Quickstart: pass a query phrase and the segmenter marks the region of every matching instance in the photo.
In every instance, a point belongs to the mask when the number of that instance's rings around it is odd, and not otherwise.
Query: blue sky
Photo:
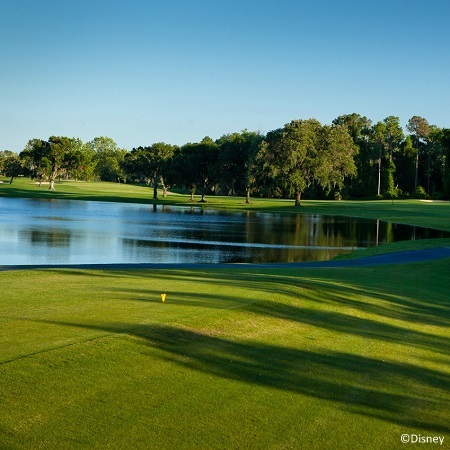
[[[21,152],[29,139],[61,135],[89,140],[97,136],[109,136],[126,149],[161,141],[179,145],[200,140],[207,134],[216,140],[223,134],[245,129],[268,132],[294,119],[316,118],[323,123],[329,123],[338,116],[355,112],[377,121],[389,115],[399,116],[403,125],[415,114],[438,126],[450,128],[450,1],[446,0],[296,0],[208,0],[0,0],[0,148]]]

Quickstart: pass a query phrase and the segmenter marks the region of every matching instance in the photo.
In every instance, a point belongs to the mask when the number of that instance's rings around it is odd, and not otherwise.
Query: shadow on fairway
[[[144,346],[151,349],[151,356],[203,374],[289,392],[331,402],[353,413],[371,417],[416,429],[438,432],[450,432],[448,421],[448,407],[450,384],[448,373],[409,362],[405,363],[395,361],[395,354],[387,355],[385,360],[339,351],[296,348],[264,342],[247,341],[239,337],[227,338],[184,328],[167,325],[141,325],[134,323],[111,323],[89,324],[73,322],[42,320],[40,322],[133,336]],[[229,304],[235,303],[243,312],[300,324],[310,325],[328,331],[365,338],[368,345],[374,340],[426,350],[430,358],[449,354],[450,338],[442,330],[433,335],[433,328],[428,333],[424,325],[448,326],[449,306],[444,283],[433,299],[423,299],[412,290],[386,293],[377,287],[378,280],[385,276],[384,268],[366,272],[369,283],[365,285],[364,281],[333,277],[334,272],[309,272],[303,277],[293,276],[289,279],[289,274],[219,271],[129,272],[125,271],[109,272],[121,277],[135,276],[164,280],[174,290],[167,290],[168,298],[179,305],[218,309],[218,303]],[[137,287],[129,287],[125,284],[111,288],[121,300],[148,301],[159,296],[160,291]],[[209,288],[201,294],[176,292],[176,281],[203,281]],[[231,286],[252,292],[240,303],[233,290],[227,297],[221,290],[221,286]],[[423,325],[420,331],[408,325]],[[439,364],[446,363],[443,356]]]
[[[240,271],[216,270],[207,271],[199,270],[177,270],[153,271],[149,270],[137,271],[124,270],[116,271],[96,272],[96,276],[125,277],[133,277],[137,275],[142,277],[170,281],[201,281],[211,284],[211,291],[220,290],[220,286],[233,286],[255,290],[255,298],[260,291],[276,294],[282,294],[292,297],[320,302],[335,303],[356,308],[362,311],[384,317],[398,319],[420,324],[443,326],[447,326],[450,319],[450,306],[447,295],[440,299],[432,298],[424,298],[419,294],[410,291],[407,296],[403,294],[387,293],[383,288],[384,269],[360,268],[361,273],[365,272],[371,272],[372,281],[371,286],[356,279],[350,279],[344,285],[341,277],[333,278],[334,272],[340,269],[308,271],[306,276],[304,269],[290,270],[291,276],[286,274],[287,270],[280,270],[280,276],[274,271],[264,272],[246,271],[244,266]],[[365,301],[368,296],[381,301],[375,304]],[[424,270],[419,266],[411,266],[411,272]],[[351,273],[352,269],[341,269],[340,275],[345,272]],[[389,267],[392,273],[402,267]],[[366,297],[361,300],[354,300],[353,296]],[[321,300],[316,294],[318,290],[322,291]],[[377,278],[379,278],[379,288],[375,288]],[[80,271],[85,276],[89,271]],[[298,288],[303,289],[299,297]]]
[[[446,374],[408,364],[391,363],[341,352],[315,352],[258,343],[241,342],[202,334],[197,332],[166,326],[144,327],[137,331],[136,335],[145,339],[148,343],[161,349],[171,361],[183,366],[217,376],[288,391],[335,402],[350,409],[354,413],[367,415],[413,427],[418,427],[436,431],[450,431],[444,417],[440,417],[438,411],[442,411],[442,405],[436,407],[442,400],[439,391],[449,392],[450,382]],[[417,408],[420,404],[421,417],[410,417],[408,408]],[[430,388],[434,389],[436,395],[430,395]]]
[[[328,301],[317,301],[325,304],[319,308],[311,308],[300,306],[308,300],[309,305],[316,301],[313,288],[310,292],[311,296],[308,299],[308,290],[302,292],[300,300],[291,305],[273,300],[268,301],[260,300],[256,294],[254,298],[241,299],[210,293],[180,293],[176,291],[166,290],[167,296],[173,305],[182,306],[218,309],[238,308],[242,311],[246,311],[260,315],[318,327],[328,330],[370,339],[429,350],[446,356],[450,347],[450,338],[383,322],[383,318],[395,317],[403,321],[408,321],[430,325],[448,326],[448,318],[443,314],[440,318],[438,314],[443,312],[441,308],[436,308],[435,315],[431,306],[429,311],[405,300],[405,305],[400,305],[405,311],[395,311],[399,304],[392,303],[387,306],[383,306],[360,302],[356,302],[348,299],[348,291],[342,289],[341,295],[337,294],[335,288],[328,288],[329,292],[321,293]],[[125,293],[130,300],[157,303],[161,303],[160,291],[115,288],[111,291]],[[371,314],[371,318],[361,317],[327,309],[327,303],[331,305],[341,304],[352,307],[357,311]],[[291,293],[294,298],[299,299],[298,294]],[[268,290],[259,284],[259,290]],[[279,294],[279,288],[273,291]],[[414,307],[418,307],[418,311],[414,311]],[[413,304],[408,308],[407,303]],[[369,294],[376,297],[376,293]]]
[[[209,375],[291,392],[333,402],[355,414],[360,414],[410,427],[439,432],[450,432],[445,412],[446,394],[450,389],[450,381],[447,374],[410,364],[389,362],[342,352],[316,352],[252,342],[236,341],[169,326],[136,326],[122,323],[109,326],[43,321],[63,326],[86,328],[134,336],[140,339],[143,344],[157,350],[155,356],[171,363]],[[411,414],[411,410],[420,411],[420,415]]]
[[[267,316],[294,321],[300,323],[307,324],[329,330],[387,342],[395,344],[400,344],[430,350],[447,355],[450,347],[450,338],[439,336],[432,334],[392,325],[378,321],[336,312],[328,311],[324,309],[313,309],[305,308],[283,304],[276,304],[272,303],[267,303],[253,304],[245,308],[249,311]]]
[[[387,293],[353,280],[345,285],[332,279],[330,272],[320,278],[278,276],[273,274],[239,272],[239,274],[222,271],[217,272],[189,271],[160,272],[144,271],[124,271],[105,272],[105,276],[124,277],[139,275],[143,277],[167,281],[168,288],[165,292],[173,304],[197,307],[218,309],[222,304],[224,309],[231,307],[238,307],[242,310],[261,315],[319,327],[324,329],[376,340],[420,348],[447,355],[450,347],[450,337],[440,336],[397,324],[388,323],[385,319],[396,319],[406,325],[409,323],[430,326],[447,327],[450,320],[450,305],[448,300],[414,298],[413,293],[407,296]],[[110,290],[123,294],[121,298],[128,298],[133,301],[160,302],[160,290],[128,288],[125,284],[123,288],[115,287]],[[176,282],[182,281],[191,282],[200,280],[211,287],[208,293],[181,292],[169,288]],[[242,299],[222,295],[221,286],[233,286],[251,291],[254,295]],[[276,300],[281,295],[289,301],[280,302]]]

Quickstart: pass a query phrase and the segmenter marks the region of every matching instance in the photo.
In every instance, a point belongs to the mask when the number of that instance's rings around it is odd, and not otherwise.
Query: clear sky
[[[161,141],[177,145],[200,141],[206,134],[215,139],[224,134],[243,130],[269,132],[294,119],[316,118],[323,123],[329,123],[338,116],[355,112],[377,121],[391,115],[399,116],[403,127],[412,115],[424,116],[431,124],[450,129],[450,0],[95,0],[0,0],[0,150],[22,151],[29,139],[61,135],[89,141],[97,136],[109,136],[126,149]]]

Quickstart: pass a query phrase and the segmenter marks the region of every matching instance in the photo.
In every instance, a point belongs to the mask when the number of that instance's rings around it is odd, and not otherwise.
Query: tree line
[[[10,177],[10,182],[19,175],[28,176],[40,183],[47,182],[51,190],[55,189],[55,181],[59,179],[92,180],[119,182],[145,183],[153,187],[153,198],[157,199],[160,186],[165,196],[168,188],[201,195],[201,201],[206,201],[206,195],[243,195],[249,204],[251,196],[295,198],[295,205],[299,206],[302,197],[322,199],[362,198],[431,197],[438,199],[450,199],[450,130],[436,127],[420,116],[414,116],[408,121],[405,134],[396,115],[375,123],[358,113],[338,116],[330,125],[323,125],[317,119],[295,120],[266,134],[245,130],[224,135],[216,140],[206,137],[199,142],[178,146],[160,142],[127,150],[119,148],[110,137],[98,137],[86,143],[77,138],[52,136],[47,140],[31,139],[20,154],[5,150],[0,153],[0,174]]]

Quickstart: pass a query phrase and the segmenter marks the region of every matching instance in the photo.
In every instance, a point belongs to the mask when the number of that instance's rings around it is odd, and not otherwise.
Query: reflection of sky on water
[[[311,215],[254,213],[244,212],[229,213],[221,211],[204,210],[199,207],[182,208],[118,203],[0,198],[0,264],[150,263],[284,262],[328,260],[340,253],[354,249],[399,240],[446,236],[443,232],[361,219]]]

